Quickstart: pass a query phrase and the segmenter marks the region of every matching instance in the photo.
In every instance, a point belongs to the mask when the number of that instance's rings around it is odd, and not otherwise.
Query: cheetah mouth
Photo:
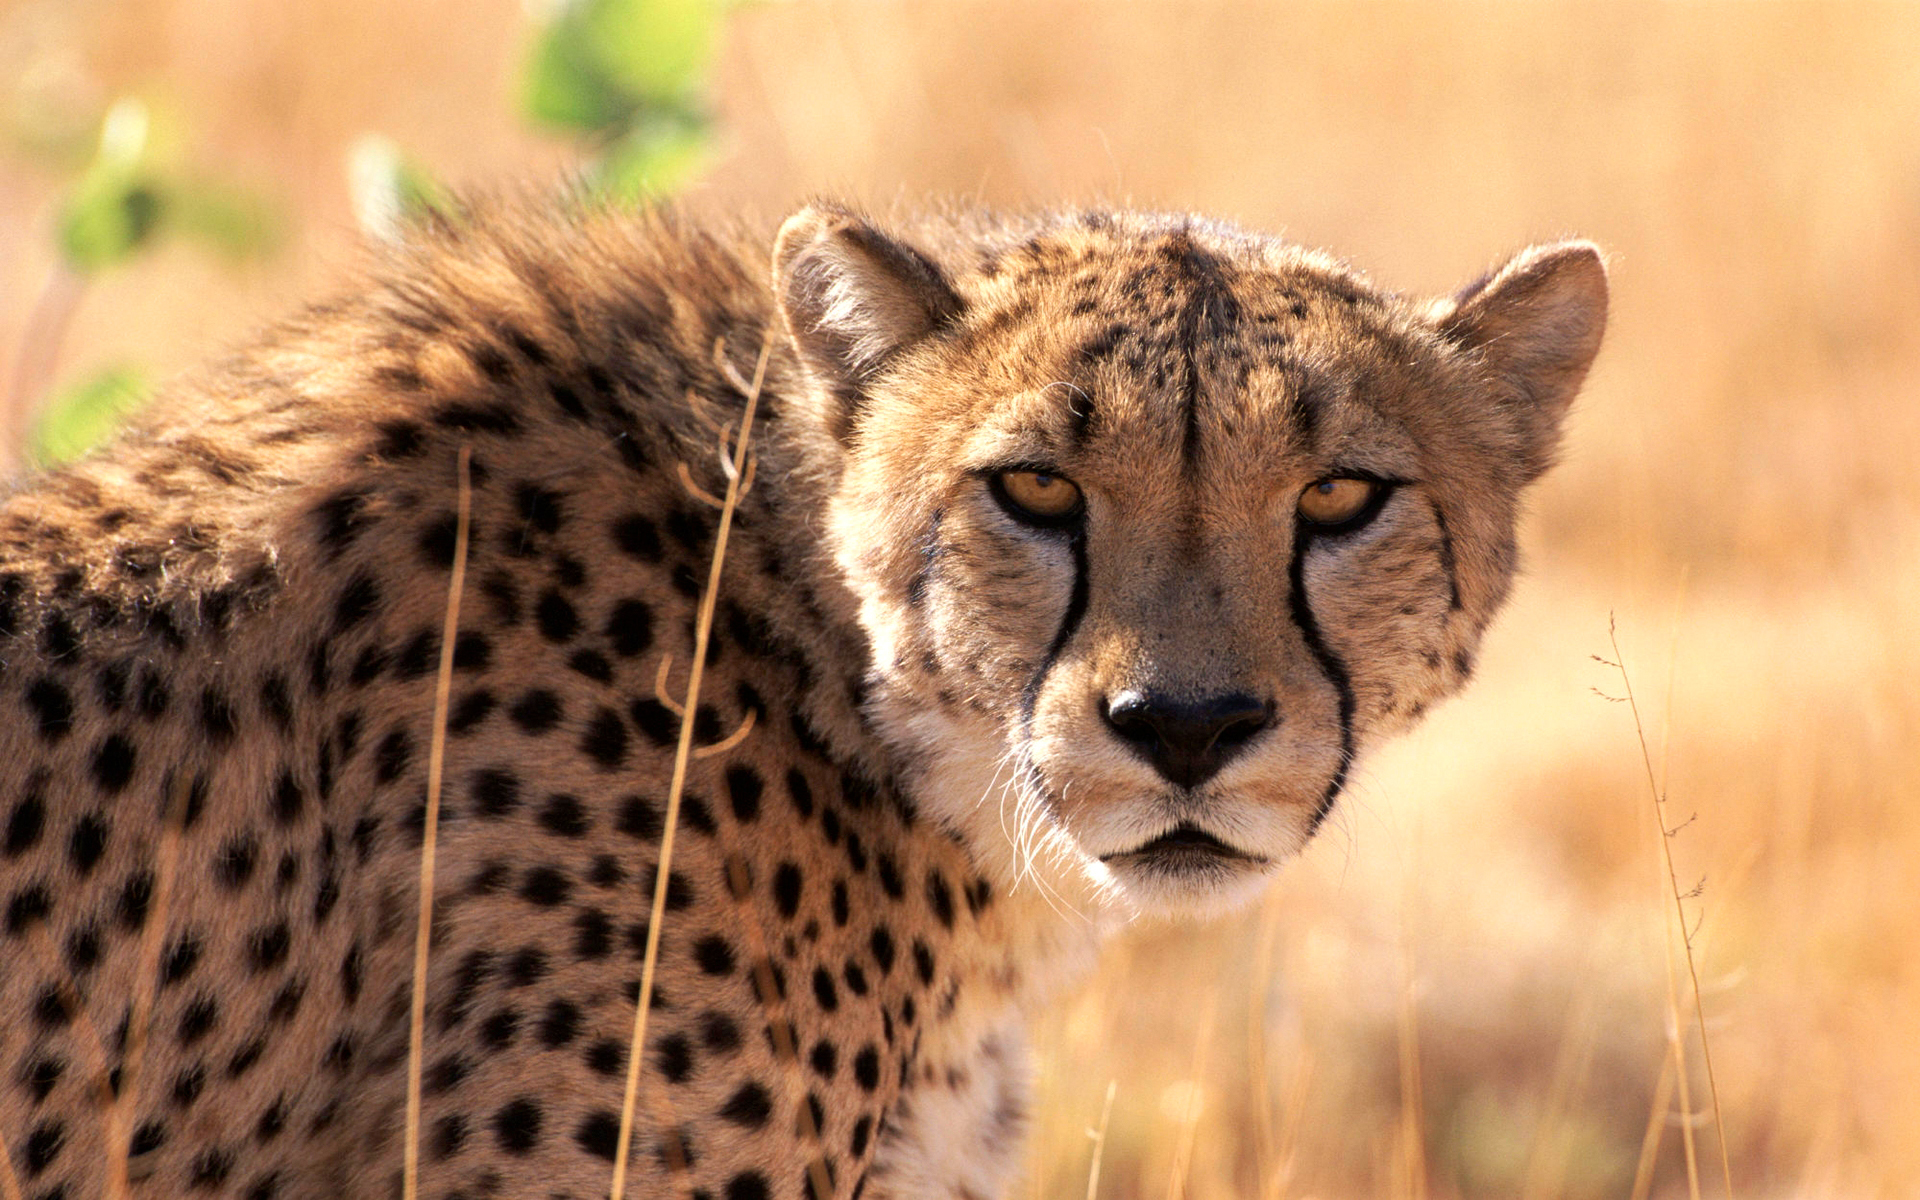
[[[1198,869],[1234,863],[1261,865],[1267,862],[1265,858],[1239,850],[1197,826],[1183,823],[1133,850],[1100,856],[1102,863],[1144,865],[1164,870]]]

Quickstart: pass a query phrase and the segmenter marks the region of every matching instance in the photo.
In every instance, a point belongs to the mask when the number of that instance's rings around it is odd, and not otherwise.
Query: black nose
[[[1272,705],[1242,694],[1221,694],[1188,702],[1128,689],[1103,701],[1102,713],[1112,730],[1146,756],[1162,776],[1181,787],[1193,788],[1210,778],[1273,719]]]

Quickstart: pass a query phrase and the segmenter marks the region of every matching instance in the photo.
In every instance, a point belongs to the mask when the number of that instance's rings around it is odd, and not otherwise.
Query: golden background
[[[1029,3],[775,3],[728,16],[713,86],[721,137],[694,204],[773,219],[811,194],[848,195],[880,208],[938,192],[998,203],[1101,201],[1204,211],[1335,250],[1394,287],[1447,291],[1527,241],[1578,232],[1607,247],[1615,289],[1613,328],[1570,430],[1565,463],[1533,495],[1526,576],[1488,641],[1473,688],[1359,773],[1330,828],[1252,913],[1208,927],[1141,930],[1039,1032],[1038,1106],[1022,1197],[1083,1197],[1097,1150],[1100,1197],[1683,1196],[1690,1190],[1678,1118],[1658,1112],[1671,1018],[1667,964],[1674,906],[1635,724],[1607,658],[1613,613],[1656,773],[1666,779],[1675,873],[1690,928],[1735,1187],[1741,1197],[1912,1195],[1920,1175],[1920,367],[1920,6],[1825,4]],[[344,158],[355,137],[377,130],[452,183],[553,180],[576,151],[527,129],[511,100],[529,26],[514,0],[3,0],[0,10],[0,103],[91,112],[123,93],[149,96],[178,118],[188,161],[240,181],[276,206],[285,238],[274,256],[238,268],[175,245],[103,277],[82,296],[54,364],[59,382],[123,360],[169,375],[339,279],[357,252]],[[0,148],[0,363],[10,372],[51,267],[54,207],[71,174]],[[1691,1029],[1687,1075],[1703,1196],[1722,1193],[1706,1071]],[[1676,958],[1681,1021],[1692,1029],[1685,962]]]

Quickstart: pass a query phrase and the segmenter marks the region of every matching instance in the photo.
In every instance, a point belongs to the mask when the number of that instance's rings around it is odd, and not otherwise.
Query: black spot
[[[283,825],[291,824],[299,815],[303,806],[302,792],[291,772],[283,770],[277,780],[270,802],[272,812],[276,820]]]
[[[518,777],[502,769],[481,769],[471,776],[470,793],[476,814],[484,817],[498,818],[517,809],[520,803],[521,787]]]
[[[380,593],[377,585],[372,578],[364,574],[355,576],[342,590],[336,600],[334,608],[334,632],[338,635],[349,631],[366,619],[379,607]]]
[[[850,904],[847,886],[844,880],[835,880],[831,896],[831,910],[836,927],[846,927],[850,918]]]
[[[698,940],[693,947],[694,958],[704,973],[715,976],[724,976],[733,972],[736,962],[735,953],[730,943],[718,935],[711,935]]]
[[[777,905],[782,916],[791,920],[797,913],[800,905],[803,882],[802,873],[797,864],[788,861],[780,863],[774,875],[773,892]]]
[[[932,952],[922,940],[915,938],[912,945],[912,954],[917,974],[923,984],[931,985],[935,971],[935,960]]]
[[[519,593],[512,578],[503,574],[493,574],[482,581],[480,590],[492,602],[495,618],[502,626],[516,626],[521,618]]]
[[[530,484],[523,484],[516,490],[516,506],[523,521],[529,526],[547,534],[557,533],[563,519],[562,501],[559,493]]]
[[[313,518],[318,529],[318,540],[325,559],[331,561],[352,545],[369,521],[366,511],[366,495],[359,491],[346,491],[335,495],[317,505],[313,511]]]
[[[231,1172],[232,1159],[230,1154],[219,1150],[205,1151],[195,1158],[191,1170],[190,1185],[196,1189],[217,1189],[223,1185]]]
[[[68,853],[69,859],[76,871],[84,878],[90,874],[104,854],[109,830],[104,820],[98,814],[87,814],[77,820],[69,838]]]
[[[578,797],[563,793],[556,793],[549,797],[538,815],[539,823],[550,832],[563,837],[576,838],[586,835],[591,826],[591,819]]]
[[[761,778],[752,767],[743,764],[731,767],[725,775],[732,809],[737,821],[750,822],[758,818],[763,785]]]
[[[26,704],[36,719],[39,735],[46,741],[57,742],[71,729],[73,705],[69,692],[60,684],[49,677],[40,677],[28,688],[24,696]]]
[[[451,664],[455,670],[468,671],[485,670],[491,663],[491,644],[484,635],[473,632],[463,632],[456,636]]]
[[[952,928],[954,920],[954,908],[951,890],[945,877],[937,870],[929,871],[926,883],[926,892],[928,903],[942,927]]]
[[[733,1176],[726,1185],[724,1200],[769,1200],[771,1193],[767,1178],[760,1171],[746,1171]]]
[[[439,634],[432,629],[421,629],[398,651],[393,662],[394,677],[401,680],[417,679],[437,670],[439,654]]]
[[[887,853],[877,853],[876,858],[877,870],[881,885],[890,899],[899,900],[904,898],[904,886],[896,862]]]
[[[170,699],[169,689],[156,671],[148,670],[142,674],[136,699],[136,708],[143,718],[150,721],[158,719],[166,713]]]
[[[505,406],[489,405],[453,404],[445,407],[433,414],[432,421],[441,427],[467,431],[510,435],[520,431],[520,422],[516,414]]]
[[[867,1092],[872,1092],[878,1087],[880,1076],[880,1066],[877,1048],[869,1043],[856,1054],[853,1065],[854,1076],[861,1089]]]
[[[402,729],[394,729],[382,739],[375,751],[375,779],[378,784],[390,783],[405,773],[411,763],[412,745],[410,736]]]
[[[510,1045],[518,1030],[520,1018],[518,1012],[510,1008],[499,1010],[482,1022],[480,1029],[480,1035],[483,1042],[492,1049],[502,1049]]]
[[[244,836],[232,839],[221,847],[215,859],[214,872],[217,880],[229,890],[236,889],[245,884],[252,874],[256,864],[257,846],[252,838]]]
[[[574,637],[579,628],[579,618],[572,604],[556,591],[548,591],[542,595],[536,606],[535,615],[541,634],[551,642],[564,643]]]
[[[896,957],[895,945],[890,932],[885,926],[875,927],[871,935],[869,946],[875,961],[883,975],[889,973]]]
[[[620,1117],[615,1113],[605,1110],[596,1110],[583,1120],[576,1131],[575,1140],[582,1150],[611,1164],[617,1156],[620,1125]]]
[[[814,801],[811,787],[804,775],[797,769],[789,769],[786,778],[786,787],[791,801],[795,809],[803,819],[810,819],[814,811]]]
[[[219,1009],[211,998],[203,995],[192,1001],[182,1013],[177,1029],[177,1040],[182,1047],[191,1046],[200,1040],[219,1023]]]
[[[528,869],[523,877],[519,894],[526,901],[539,907],[554,907],[566,902],[571,897],[572,883],[566,874],[556,867],[549,865],[540,865]]]
[[[423,430],[415,422],[395,420],[381,423],[377,427],[380,436],[373,449],[373,454],[386,459],[404,459],[419,453],[422,448]]]
[[[651,647],[653,640],[653,615],[650,606],[638,599],[626,599],[616,605],[608,619],[604,631],[615,653],[623,657],[633,657],[643,653]]]
[[[547,955],[537,946],[526,946],[517,951],[507,962],[505,970],[509,986],[528,986],[544,978],[548,970]]]
[[[765,1125],[772,1111],[772,1099],[766,1088],[755,1082],[748,1082],[734,1092],[718,1111],[720,1117],[743,1128],[757,1129]]]
[[[364,648],[358,656],[350,670],[348,678],[350,684],[354,686],[363,686],[376,680],[386,668],[389,660],[385,649],[377,645],[371,645]]]
[[[8,858],[15,857],[34,847],[38,843],[45,825],[46,809],[43,797],[30,793],[17,804],[9,818],[4,837],[4,844],[0,848]]]
[[[607,658],[596,650],[582,649],[573,653],[567,661],[570,669],[586,677],[601,683],[611,682],[613,672],[611,664]]]
[[[543,734],[555,726],[561,718],[561,706],[559,698],[552,692],[544,689],[534,689],[525,693],[511,705],[508,711],[509,718],[526,733],[534,735]]]
[[[141,929],[147,918],[154,885],[154,877],[150,872],[140,871],[129,877],[123,885],[117,903],[118,919],[123,928],[132,931]]]
[[[253,934],[249,942],[249,953],[252,969],[257,973],[276,968],[285,962],[291,947],[291,935],[288,925],[283,921],[262,928]]]
[[[467,1124],[464,1115],[456,1113],[442,1118],[436,1125],[433,1139],[432,1152],[436,1158],[443,1161],[458,1153],[467,1138]]]
[[[198,938],[184,935],[165,952],[162,958],[161,981],[163,987],[180,983],[190,976],[200,960],[202,948]]]
[[[617,521],[613,527],[614,541],[624,553],[643,562],[656,563],[662,559],[662,548],[657,529],[653,522],[644,515],[632,514]]]
[[[688,1038],[681,1034],[675,1033],[661,1038],[654,1048],[654,1061],[663,1076],[671,1083],[683,1083],[690,1075],[694,1065],[692,1045]]]
[[[664,822],[663,815],[654,802],[637,795],[631,795],[623,799],[616,827],[619,831],[649,844],[657,841],[662,837]]]
[[[594,760],[601,769],[611,770],[620,767],[626,760],[629,736],[619,714],[614,709],[602,707],[592,720],[581,738],[580,750]]]
[[[626,1044],[610,1038],[603,1038],[592,1044],[584,1055],[584,1060],[589,1069],[602,1076],[615,1076],[623,1071],[626,1059]]]
[[[850,959],[845,964],[843,970],[843,979],[848,989],[856,995],[865,996],[870,990],[864,970],[855,962]]]
[[[539,1105],[530,1099],[522,1098],[509,1103],[498,1110],[493,1119],[493,1127],[497,1141],[501,1148],[510,1154],[523,1155],[530,1153],[538,1143],[544,1114]]]
[[[200,700],[200,724],[208,740],[216,745],[223,745],[231,741],[235,734],[237,726],[237,718],[233,704],[225,694],[216,688],[209,687],[203,690]]]
[[[56,611],[47,615],[43,629],[43,643],[48,656],[55,659],[66,658],[78,649],[78,635],[66,614]]]
[[[560,410],[573,419],[584,422],[590,420],[590,415],[585,405],[574,390],[564,383],[554,382],[549,385],[549,396]]]
[[[276,671],[263,677],[260,683],[259,694],[263,712],[276,728],[285,733],[292,729],[292,707],[286,679]]]
[[[815,968],[812,980],[812,986],[817,1003],[823,1012],[832,1012],[838,1009],[838,999],[837,990],[832,977],[824,968]]]
[[[8,934],[17,935],[29,927],[43,920],[50,914],[52,906],[51,898],[45,886],[34,885],[24,889],[14,895],[7,905],[6,928]]]
[[[482,688],[466,694],[456,703],[448,718],[448,731],[454,734],[465,734],[487,718],[496,706],[496,698],[489,690]]]
[[[110,713],[118,713],[125,706],[132,667],[131,663],[123,660],[107,664],[102,668],[98,680],[98,685],[101,705]]]
[[[577,1036],[581,1023],[580,1010],[567,1000],[554,1000],[549,1005],[542,1018],[538,1033],[540,1041],[549,1048],[557,1048],[568,1044]]]
[[[658,746],[663,747],[676,746],[678,737],[680,719],[656,699],[639,699],[632,702],[629,709],[629,716],[642,733]]]
[[[869,1143],[873,1126],[873,1118],[869,1115],[864,1115],[854,1124],[849,1145],[851,1153],[857,1158],[864,1154]]]
[[[599,909],[585,909],[576,915],[574,922],[575,932],[575,955],[579,960],[588,961],[603,959],[611,953],[612,947],[613,929],[611,919]]]

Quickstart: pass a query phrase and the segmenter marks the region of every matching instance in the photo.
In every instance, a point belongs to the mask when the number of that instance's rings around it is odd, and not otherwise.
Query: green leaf
[[[173,193],[170,214],[177,227],[231,261],[238,262],[267,255],[280,245],[282,230],[273,208],[257,197],[221,184],[200,183],[184,185]]]
[[[166,206],[164,192],[141,174],[90,174],[63,207],[59,224],[59,247],[68,266],[81,273],[93,272],[124,262],[150,243],[161,223]]]
[[[710,138],[706,120],[691,115],[645,123],[608,147],[601,160],[594,180],[597,190],[611,199],[624,204],[636,204],[671,194],[696,177],[709,158]]]
[[[580,6],[580,22],[604,76],[634,98],[662,104],[683,99],[702,82],[713,51],[719,13],[715,0],[589,0]]]
[[[151,390],[142,373],[126,367],[116,367],[102,372],[56,395],[45,407],[35,423],[30,438],[31,453],[41,462],[52,464],[73,460],[105,440],[128,414],[146,402]]]
[[[610,80],[597,61],[581,22],[568,13],[557,19],[535,39],[523,81],[522,106],[527,116],[537,123],[565,130],[592,133],[620,126],[632,118],[636,103]]]

